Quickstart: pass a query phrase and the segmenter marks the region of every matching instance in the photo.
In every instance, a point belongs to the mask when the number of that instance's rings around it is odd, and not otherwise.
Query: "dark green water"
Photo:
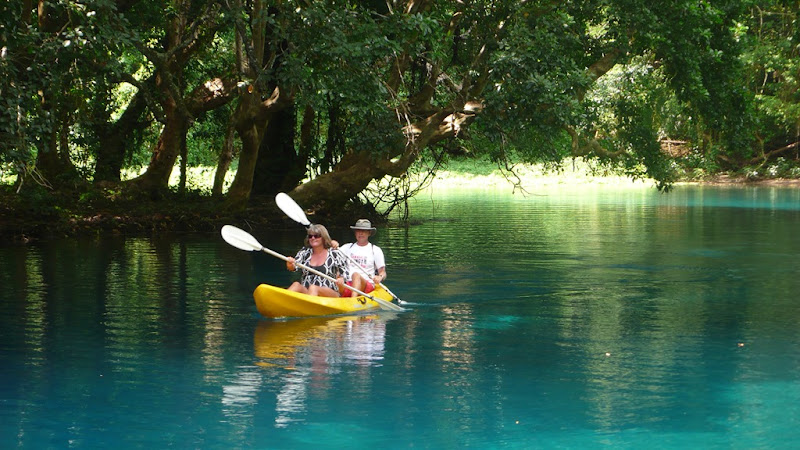
[[[421,222],[407,229],[395,226],[382,227],[373,241],[384,248],[389,264],[388,286],[409,305],[406,313],[358,317],[267,321],[256,314],[251,292],[260,281],[285,286],[292,280],[277,258],[234,250],[216,234],[179,237],[81,239],[0,249],[0,448],[245,448],[339,448],[343,447],[502,448],[792,448],[800,437],[800,189],[680,186],[668,196],[647,188],[596,187],[545,189],[524,197],[503,191],[467,189],[433,192],[412,202],[412,215]],[[293,255],[305,230],[251,230],[264,246]],[[335,238],[347,241],[349,229],[332,229]]]

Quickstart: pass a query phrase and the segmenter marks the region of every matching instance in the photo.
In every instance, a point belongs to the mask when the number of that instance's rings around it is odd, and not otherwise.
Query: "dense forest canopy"
[[[688,167],[696,174],[741,170],[798,177],[800,34],[797,1],[668,0],[482,1],[433,0],[385,1],[147,0],[21,0],[0,5],[0,168],[14,181],[13,192],[104,189],[146,199],[171,189],[169,179],[176,165],[180,168],[179,190],[184,190],[189,166],[215,166],[213,194],[233,210],[246,207],[251,196],[287,191],[301,204],[336,208],[371,189],[371,200],[397,203],[413,189],[407,174],[434,171],[454,155],[489,158],[504,168],[520,162],[553,164],[578,156],[595,159],[635,177],[649,177],[665,188]],[[235,177],[227,189],[223,179],[235,167]],[[138,175],[124,178],[123,171],[143,167]]]

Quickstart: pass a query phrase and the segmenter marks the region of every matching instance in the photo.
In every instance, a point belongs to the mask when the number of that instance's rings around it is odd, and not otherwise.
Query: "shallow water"
[[[495,190],[466,189],[433,191],[412,201],[413,227],[382,226],[373,241],[384,248],[389,263],[388,287],[409,305],[405,313],[274,321],[257,316],[251,292],[260,281],[284,286],[292,280],[279,260],[263,253],[247,253],[228,246],[217,234],[69,240],[0,249],[0,448],[118,447],[289,448],[391,447],[570,448],[598,447],[789,448],[800,438],[800,306],[796,294],[800,288],[800,190],[769,187],[679,187],[665,196],[648,187],[545,188],[525,197]],[[304,230],[251,230],[263,245],[285,254],[293,254]],[[345,242],[350,235],[347,229],[331,229],[335,238]]]

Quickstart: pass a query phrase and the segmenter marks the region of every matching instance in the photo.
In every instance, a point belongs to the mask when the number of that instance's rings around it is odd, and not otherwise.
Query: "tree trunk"
[[[221,196],[226,176],[236,152],[234,141],[236,130],[233,121],[229,120],[227,127],[225,140],[219,156],[218,162],[212,189],[212,196]]]
[[[53,93],[58,92],[58,88],[48,86],[40,92],[42,110],[47,111],[51,114],[52,120],[48,121],[47,129],[40,138],[37,144],[37,152],[36,168],[44,182],[50,186],[57,188],[78,181],[80,177],[70,158],[68,145],[64,143],[65,134],[68,127],[69,115],[63,105],[59,104],[58,96]],[[55,34],[68,22],[63,6],[54,3],[38,0],[37,18],[40,31],[44,33]],[[33,6],[31,2],[27,2],[22,5],[28,8]]]
[[[187,138],[186,133],[183,133],[182,138],[180,145],[180,158],[181,156],[180,169],[179,192],[181,195],[185,195],[186,190],[187,176],[187,161],[188,157],[187,144]],[[188,133],[188,127],[187,130]]]
[[[318,173],[328,173],[336,163],[337,156],[344,154],[345,146],[345,122],[342,118],[340,108],[336,102],[332,101],[328,110],[328,115],[329,119],[328,126],[328,130],[324,155],[321,161],[319,161]]]
[[[386,175],[383,171],[378,168],[370,158],[370,155],[349,155],[355,161],[344,168],[340,168],[332,172],[323,174],[316,178],[299,186],[290,192],[291,197],[301,204],[309,207],[322,209],[337,208],[356,196],[366,188],[373,179],[380,178]]]
[[[303,163],[308,160],[309,155],[313,153],[315,145],[315,141],[313,129],[316,118],[316,114],[314,110],[311,106],[306,106],[303,115],[303,119],[300,128],[300,141],[299,158]]]
[[[240,99],[240,103],[235,114],[235,123],[242,145],[238,168],[235,178],[227,195],[226,203],[229,208],[236,209],[241,209],[245,208],[252,192],[254,176],[260,145],[269,123],[276,113],[292,105],[292,99],[290,95],[282,94],[281,90],[276,87],[269,98],[262,101],[260,92],[256,90],[251,93],[245,93]]]
[[[274,114],[269,122],[260,147],[254,175],[252,195],[273,195],[278,192],[293,189],[305,175],[304,161],[300,161],[295,151],[294,132],[294,127],[296,119],[294,106],[290,106]]]
[[[382,178],[387,175],[398,177],[403,175],[419,157],[425,148],[440,141],[455,137],[460,131],[468,127],[482,108],[478,102],[467,102],[456,109],[445,108],[406,127],[406,132],[414,136],[395,136],[395,140],[387,139],[387,147],[380,158],[368,153],[347,153],[331,172],[323,174],[299,186],[291,192],[291,196],[301,204],[319,206],[323,209],[336,209],[363,191],[373,180]]]
[[[167,189],[170,176],[178,157],[181,153],[186,141],[186,135],[192,123],[194,116],[223,105],[230,101],[234,90],[235,82],[231,80],[212,79],[199,86],[185,98],[176,99],[172,97],[172,91],[167,88],[162,88],[164,113],[166,122],[158,141],[147,170],[144,174],[131,181],[133,185],[153,193]]]
[[[143,92],[139,91],[133,98],[120,118],[114,123],[102,122],[95,131],[99,139],[94,178],[95,183],[104,181],[119,182],[121,169],[124,163],[127,143],[131,141],[133,134],[149,125],[149,121],[141,119],[146,109],[146,103]],[[97,123],[107,119],[98,117]]]
[[[177,112],[167,113],[167,121],[158,140],[146,172],[137,178],[131,181],[134,185],[153,194],[166,189],[173,169],[190,124],[189,118]]]
[[[65,118],[61,117],[57,117],[58,123],[52,123],[50,128],[39,143],[37,156],[36,167],[43,180],[49,185],[55,188],[71,186],[80,181],[80,177],[69,155],[68,140],[66,136],[68,125]]]
[[[196,52],[212,41],[220,24],[218,11],[219,5],[215,2],[209,2],[202,8],[192,8],[190,0],[173,0],[174,9],[168,14],[169,20],[166,30],[163,52],[158,52],[141,45],[139,49],[155,67],[155,85],[161,100],[165,124],[146,172],[136,179],[131,181],[133,185],[154,193],[167,189],[170,176],[177,158],[181,154],[188,130],[193,120],[199,114],[220,106],[230,101],[235,83],[230,79],[212,78],[197,86],[187,95],[184,71],[186,66]]]
[[[227,195],[226,203],[229,208],[236,209],[244,209],[247,205],[253,185],[253,179],[260,143],[263,135],[263,131],[266,127],[253,124],[245,129],[237,129],[242,143],[242,149],[240,154],[239,163],[236,175]]]
[[[121,170],[124,163],[125,147],[126,138],[120,134],[112,132],[107,132],[100,136],[94,175],[94,183],[105,182],[119,182],[121,178]]]

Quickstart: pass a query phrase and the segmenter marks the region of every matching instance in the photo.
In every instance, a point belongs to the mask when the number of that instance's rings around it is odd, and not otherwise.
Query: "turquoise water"
[[[292,278],[275,257],[232,249],[217,234],[144,238],[75,239],[0,249],[0,448],[328,448],[380,446],[387,448],[793,448],[800,437],[800,238],[800,189],[679,186],[667,196],[647,187],[597,187],[540,189],[525,197],[504,191],[469,189],[432,191],[412,201],[413,227],[382,226],[373,241],[384,248],[389,264],[388,286],[409,305],[407,313],[274,321],[258,317],[251,292],[260,281],[286,286]],[[293,254],[305,231],[251,230],[263,245],[285,254]],[[332,229],[335,239],[348,240],[349,229]]]

